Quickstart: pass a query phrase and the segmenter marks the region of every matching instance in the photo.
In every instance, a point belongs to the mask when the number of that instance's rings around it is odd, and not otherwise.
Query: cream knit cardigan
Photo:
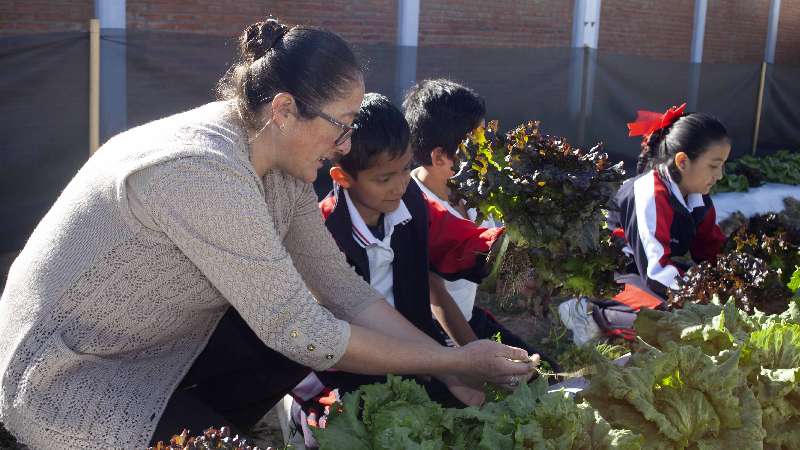
[[[345,350],[351,333],[347,321],[381,297],[349,267],[324,225],[311,185],[274,171],[259,179],[250,162],[245,136],[226,103],[218,102],[141,126],[114,137],[87,161],[44,217],[13,264],[0,303],[0,419],[24,443],[35,449],[145,448],[170,396],[204,346],[225,310],[232,304],[266,345],[315,370],[325,370],[338,361]]]

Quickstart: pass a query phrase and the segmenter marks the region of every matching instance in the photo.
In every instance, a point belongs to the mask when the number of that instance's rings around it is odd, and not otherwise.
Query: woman
[[[167,439],[185,414],[196,431],[218,419],[246,429],[305,374],[305,366],[318,370],[333,368],[362,373],[428,374],[439,377],[462,401],[480,403],[482,395],[461,380],[515,385],[532,370],[531,364],[511,362],[528,357],[524,351],[483,340],[455,350],[441,347],[402,318],[348,266],[324,226],[311,185],[323,160],[349,150],[348,138],[364,92],[362,74],[348,45],[333,33],[306,27],[287,27],[271,19],[248,27],[241,37],[241,57],[219,84],[222,100],[127,131],[109,140],[82,168],[37,227],[11,269],[0,304],[0,418],[17,437],[32,448],[142,448],[153,439]]]

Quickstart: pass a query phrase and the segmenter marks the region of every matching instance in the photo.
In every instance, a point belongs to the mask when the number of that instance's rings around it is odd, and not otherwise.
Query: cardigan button
[[[293,330],[290,332],[290,336],[293,338],[294,338],[298,337],[299,333],[297,330]]]
[[[334,356],[333,354],[326,354],[326,359],[331,360],[335,357]]]
[[[308,352],[309,351],[313,351],[315,350],[315,346],[313,344],[309,344],[307,347]]]

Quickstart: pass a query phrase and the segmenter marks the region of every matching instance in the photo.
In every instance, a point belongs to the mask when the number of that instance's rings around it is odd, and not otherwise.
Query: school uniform
[[[397,209],[383,216],[377,227],[368,227],[351,200],[348,191],[337,186],[320,204],[325,224],[354,270],[382,294],[391,305],[416,327],[444,346],[448,337],[431,316],[428,273],[432,270],[447,279],[467,279],[478,282],[488,274],[487,254],[494,243],[503,233],[504,229],[476,227],[473,223],[451,215],[445,208],[425,197],[415,183],[410,183]],[[335,388],[341,396],[366,384],[385,382],[386,376],[364,375],[332,370],[312,373],[292,391],[296,402],[291,413],[295,422],[303,427],[307,447],[315,445],[307,427],[307,419],[312,412],[321,417],[322,411],[316,401],[319,397],[326,396]],[[429,381],[419,380],[433,399],[447,406],[462,406],[437,379]]]
[[[537,353],[553,367],[557,368],[558,364],[531,346],[524,340],[513,333],[501,324],[497,320],[489,311],[475,305],[478,283],[464,279],[451,281],[445,280],[445,287],[457,305],[475,334],[480,339],[490,339],[499,332],[504,344],[524,349],[530,354]],[[473,208],[467,209],[467,215],[465,216],[448,202],[437,195],[429,189],[416,177],[416,173],[412,171],[412,178],[427,199],[435,202],[444,208],[453,216],[475,223],[477,219],[477,210]],[[488,217],[478,225],[487,228],[502,226],[491,217]],[[448,338],[448,343],[452,345],[452,341]]]
[[[697,263],[716,258],[726,238],[716,223],[716,213],[710,196],[697,193],[689,194],[685,199],[667,170],[654,169],[626,181],[615,196],[614,203],[608,218],[608,224],[623,252],[630,256],[631,260],[620,280],[650,290],[662,299],[666,299],[668,289],[675,289],[679,279],[690,266],[688,258]]]
[[[670,289],[677,289],[679,279],[692,264],[714,259],[721,250],[725,237],[716,221],[716,213],[710,196],[697,193],[690,194],[684,198],[677,184],[666,169],[653,169],[623,183],[611,203],[607,222],[616,243],[629,258],[629,262],[621,273],[616,275],[617,282],[625,285],[623,291],[610,300],[592,300],[591,315],[604,333],[631,339],[635,336],[633,325],[637,311],[642,308],[663,308]]]

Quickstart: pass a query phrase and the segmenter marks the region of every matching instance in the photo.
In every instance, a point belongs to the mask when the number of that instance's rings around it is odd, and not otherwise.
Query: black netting
[[[0,99],[0,205],[0,253],[21,248],[30,233],[89,155],[88,109],[89,61],[87,33],[60,33],[0,38]]]
[[[732,136],[734,157],[751,152],[760,68],[758,64],[694,64],[654,60],[579,49],[488,49],[404,48],[376,45],[355,47],[367,69],[366,90],[384,93],[399,105],[404,91],[417,79],[448,77],[474,88],[487,99],[488,119],[500,119],[503,130],[529,119],[541,120],[546,133],[565,136],[574,144],[584,146],[603,140],[606,151],[632,168],[639,150],[638,138],[628,138],[625,123],[634,119],[638,109],[661,111],[674,104],[687,101],[691,109],[715,114],[726,124]],[[0,94],[4,100],[0,104],[0,146],[0,252],[17,249],[88,156],[88,33],[56,33],[0,37]],[[104,30],[102,42],[101,141],[121,131],[213,100],[216,83],[236,55],[236,38],[181,33]],[[767,77],[759,143],[759,152],[800,146],[800,67],[770,66]],[[322,195],[331,185],[323,170],[315,188]]]

